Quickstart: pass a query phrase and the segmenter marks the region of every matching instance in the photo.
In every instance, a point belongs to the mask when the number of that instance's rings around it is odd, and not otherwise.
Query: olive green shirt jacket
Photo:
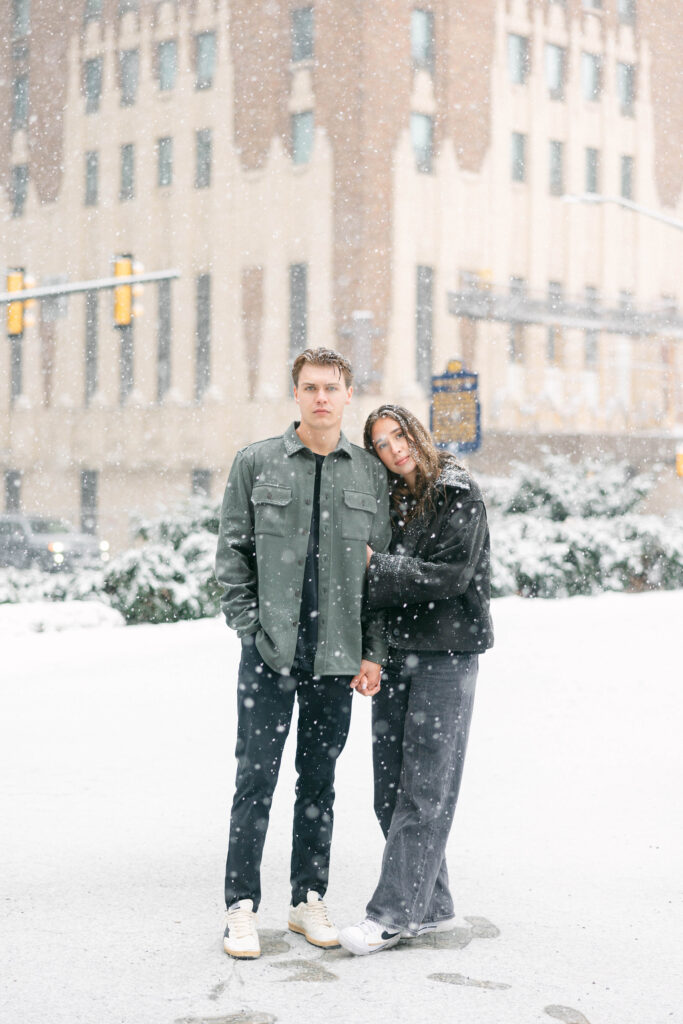
[[[297,640],[305,563],[312,517],[315,476],[315,455],[299,440],[294,422],[283,435],[252,444],[239,451],[231,468],[222,506],[216,561],[216,577],[224,589],[221,603],[228,625],[242,637],[255,633],[255,644],[264,662],[278,673],[288,673],[292,668]],[[362,658],[382,664],[387,659],[380,612],[366,618],[362,630],[361,613],[366,571],[366,543],[379,553],[387,550],[391,536],[387,476],[379,459],[347,440],[342,432],[336,449],[325,458],[321,472],[318,580],[318,644],[314,667],[316,675],[356,675]]]

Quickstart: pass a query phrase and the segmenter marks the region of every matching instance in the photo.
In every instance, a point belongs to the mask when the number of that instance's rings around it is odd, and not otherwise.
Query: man
[[[271,802],[296,697],[299,707],[296,759],[297,776],[291,867],[292,898],[288,926],[318,947],[338,946],[338,938],[323,901],[327,885],[333,813],[335,763],[347,739],[354,686],[369,696],[379,689],[381,666],[386,654],[379,621],[371,621],[361,630],[361,607],[366,565],[366,545],[384,552],[390,539],[386,472],[378,459],[348,441],[340,430],[344,411],[352,396],[352,369],[346,359],[330,349],[304,350],[293,363],[292,376],[300,417],[283,435],[247,446],[237,454],[229,476],[222,508],[215,573],[224,588],[222,606],[228,623],[243,640],[238,680],[237,774],[226,869],[225,894],[228,913],[223,945],[228,955],[249,960],[261,955],[255,917],[260,899],[260,866]]]

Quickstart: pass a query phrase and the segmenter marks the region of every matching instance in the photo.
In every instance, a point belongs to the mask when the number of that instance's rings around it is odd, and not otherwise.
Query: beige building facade
[[[197,491],[220,495],[235,450],[252,440],[278,433],[295,415],[288,370],[292,354],[309,344],[338,346],[355,360],[360,387],[349,411],[348,434],[357,441],[365,414],[381,400],[401,401],[428,418],[430,376],[456,357],[479,375],[483,444],[471,464],[494,469],[547,443],[566,450],[613,451],[638,463],[661,459],[663,503],[678,499],[673,463],[678,434],[683,441],[683,324],[680,318],[683,242],[682,82],[678,73],[683,31],[675,0],[520,0],[461,3],[445,0],[269,0],[262,4],[125,0],[3,0],[0,63],[4,188],[0,193],[1,270],[24,269],[40,286],[109,278],[116,254],[131,254],[147,271],[177,270],[177,279],[144,287],[141,312],[127,331],[113,326],[113,292],[95,289],[38,303],[33,324],[0,344],[0,454],[5,507],[68,516],[122,546],[128,541],[131,513],[150,514]]]

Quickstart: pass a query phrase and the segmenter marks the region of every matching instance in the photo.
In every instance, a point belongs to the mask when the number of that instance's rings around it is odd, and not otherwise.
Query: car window
[[[35,533],[42,534],[57,534],[74,532],[71,524],[66,521],[57,519],[36,518],[29,520],[31,530]]]

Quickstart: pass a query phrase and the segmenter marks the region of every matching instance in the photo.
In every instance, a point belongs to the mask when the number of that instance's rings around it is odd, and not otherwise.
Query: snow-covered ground
[[[677,592],[550,601],[494,601],[497,647],[483,657],[463,789],[449,849],[450,873],[461,919],[458,930],[365,958],[317,950],[286,930],[289,847],[294,769],[290,735],[264,855],[261,924],[265,955],[254,963],[237,963],[222,953],[222,881],[234,766],[236,641],[219,619],[159,626],[56,629],[48,611],[41,614],[42,632],[31,632],[31,614],[0,607],[0,900],[0,1020],[5,1024],[170,1024],[181,1022],[316,1024],[448,1022],[519,1024],[557,1020],[570,1024],[672,1024],[683,1021],[680,963],[683,946],[682,661],[683,594]],[[371,809],[369,701],[356,696],[351,737],[339,764],[329,907],[340,925],[360,917],[377,875],[383,843]]]

